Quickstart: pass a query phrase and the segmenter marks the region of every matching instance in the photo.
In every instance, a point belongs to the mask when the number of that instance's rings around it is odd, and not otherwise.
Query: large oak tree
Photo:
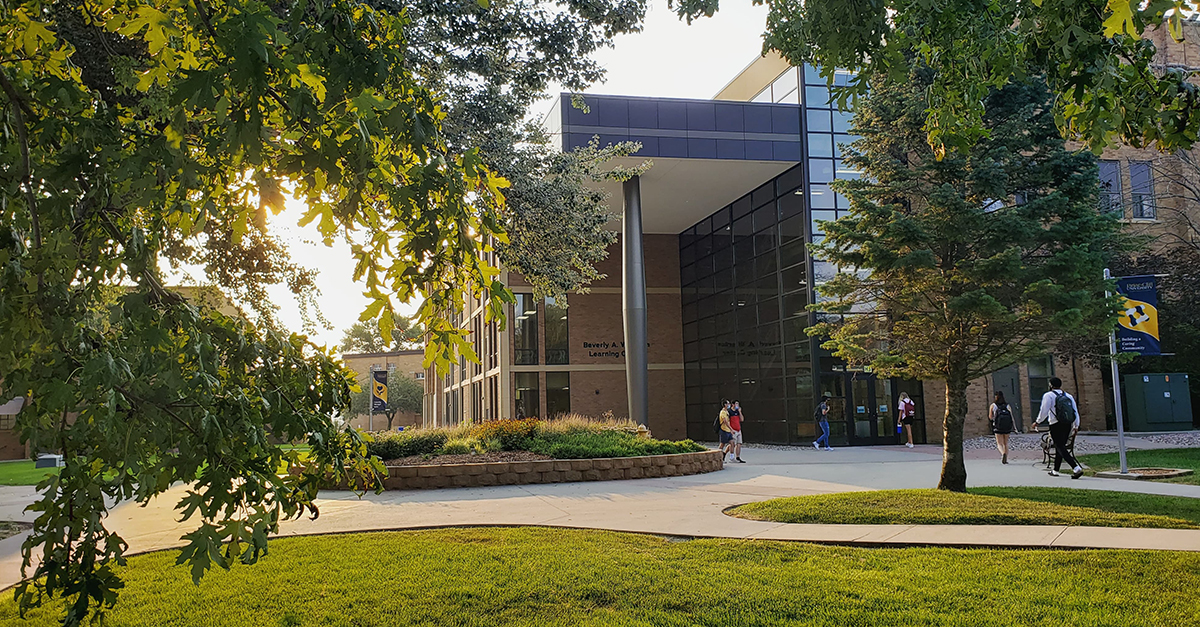
[[[328,241],[351,234],[357,279],[371,299],[363,319],[378,318],[387,337],[399,303],[423,295],[418,318],[440,363],[470,350],[465,332],[449,319],[469,294],[485,297],[494,318],[511,296],[485,261],[489,242],[505,243],[504,180],[487,167],[481,150],[446,136],[447,114],[414,56],[415,18],[368,1],[142,0],[20,0],[0,6],[0,314],[0,397],[28,398],[16,426],[34,449],[62,452],[67,466],[41,485],[34,531],[24,545],[28,576],[16,592],[24,609],[61,596],[68,599],[65,621],[71,625],[115,601],[126,542],[105,526],[105,514],[124,501],[145,502],[180,482],[188,485],[179,504],[182,517],[196,524],[180,557],[198,578],[207,568],[257,560],[281,520],[317,511],[313,502],[321,482],[353,473],[371,479],[380,469],[354,431],[338,431],[330,418],[348,405],[352,376],[332,355],[298,335],[283,333],[264,315],[253,323],[194,305],[164,285],[160,269],[165,262],[201,263],[218,284],[254,301],[265,283],[287,281],[296,292],[311,287],[311,275],[290,261],[266,228],[268,214],[279,213],[288,195],[307,206],[299,221]],[[601,26],[599,40],[624,23],[590,3],[570,10]],[[301,461],[298,453],[275,443],[305,440],[312,448],[299,475],[278,472]],[[526,60],[554,56],[556,49],[529,47]]]

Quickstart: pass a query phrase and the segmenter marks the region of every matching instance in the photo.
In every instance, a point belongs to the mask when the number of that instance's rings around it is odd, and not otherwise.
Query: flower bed
[[[449,428],[415,429],[377,435],[368,445],[368,453],[384,460],[421,456],[431,459],[437,456],[481,454],[505,451],[526,451],[556,459],[586,459],[665,455],[705,451],[705,447],[690,440],[674,441],[658,440],[639,435],[636,424],[628,421],[600,421],[575,416],[551,421],[533,419],[492,421]]]
[[[497,452],[427,456],[412,456],[382,461],[386,467],[403,466],[440,465],[476,463],[489,463],[533,461],[553,459],[547,456],[525,451],[495,451]]]
[[[451,428],[405,430],[400,432],[377,434],[368,445],[368,453],[383,459],[388,473],[384,480],[385,489],[410,489],[525,484],[679,476],[722,469],[722,455],[690,440],[674,441],[656,440],[638,431],[638,426],[630,421],[594,420],[573,416],[551,421],[532,419],[494,421]]]

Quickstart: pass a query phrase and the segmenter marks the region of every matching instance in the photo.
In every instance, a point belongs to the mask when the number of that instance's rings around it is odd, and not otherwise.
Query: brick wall
[[[571,373],[571,405],[574,412],[590,416],[598,417],[606,411],[612,411],[615,418],[628,418],[627,388],[625,370],[575,371]],[[684,408],[684,374],[682,369],[666,370],[656,370],[649,371],[649,385],[651,392],[649,402],[649,426],[656,438],[675,440],[686,437],[686,424]]]
[[[715,471],[723,469],[723,453],[719,451],[624,458],[606,458],[575,460],[545,460],[537,461],[388,467],[388,476],[384,481],[385,488],[390,490],[465,487],[631,479],[690,475]]]
[[[1109,404],[1106,400],[1107,391],[1100,370],[1080,361],[1064,363],[1054,359],[1054,375],[1063,380],[1063,389],[1077,399],[1081,418],[1081,431],[1099,431],[1106,429],[1106,416]],[[970,382],[967,392],[968,414],[964,424],[964,437],[969,438],[990,434],[987,414],[995,393],[991,375]],[[928,443],[941,443],[943,436],[943,424],[946,404],[944,383],[940,381],[925,381],[923,385],[926,417],[927,439]],[[1029,415],[1031,410],[1031,397],[1028,366],[1022,363],[1019,368],[1020,399],[1008,399],[1011,404],[1020,403],[1023,423],[1027,432],[1037,415]]]
[[[423,375],[425,371],[422,365],[424,354],[423,349],[376,353],[366,353],[344,354],[342,357],[345,364],[356,373],[356,379],[360,386],[367,388],[370,371],[373,365],[387,371],[391,365],[395,365],[395,372],[411,378],[416,378],[417,373]],[[387,418],[381,414],[376,414],[373,421],[367,413],[350,418],[349,423],[358,429],[380,431],[387,428]],[[403,426],[419,426],[422,422],[420,413],[410,412],[397,413],[391,428]]]
[[[24,444],[20,443],[19,434],[16,430],[10,429],[0,429],[0,460],[11,460],[28,458],[29,454],[27,448]]]
[[[570,376],[571,412],[596,417],[610,410],[617,419],[629,416],[624,351],[623,301],[621,291],[621,245],[619,241],[609,249],[609,256],[597,265],[597,269],[608,276],[589,285],[589,293],[568,295],[569,365],[545,365],[544,315],[539,317],[539,354],[542,364],[535,366],[511,366],[513,374],[507,384],[513,386],[517,372],[536,372],[539,376],[540,408],[546,410],[546,372],[567,372]],[[650,427],[657,438],[675,439],[685,438],[682,320],[679,281],[678,237],[673,235],[648,234],[644,236],[647,290],[647,312],[650,401]],[[509,286],[515,292],[528,291],[528,285],[519,275],[510,275]],[[515,416],[515,399],[508,411]],[[505,355],[505,359],[512,365],[512,355]]]

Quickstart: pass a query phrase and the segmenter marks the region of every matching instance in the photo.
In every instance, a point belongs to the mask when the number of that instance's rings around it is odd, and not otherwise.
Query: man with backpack
[[[719,445],[718,449],[726,453],[725,459],[726,463],[730,463],[734,461],[732,452],[733,450],[733,430],[730,421],[730,412],[731,404],[729,400],[723,398],[722,403],[722,407],[717,418],[714,422],[714,428],[718,431],[719,439]]]
[[[830,397],[826,395],[822,395],[819,402],[814,411],[814,417],[817,421],[818,425],[823,434],[813,443],[815,449],[820,450],[822,441],[825,445],[825,450],[830,451],[832,450],[829,444],[830,429],[828,421],[829,408],[828,403]]]
[[[1043,395],[1039,414],[1034,426],[1035,433],[1039,424],[1048,421],[1050,435],[1056,451],[1053,470],[1048,473],[1052,476],[1060,476],[1059,470],[1062,461],[1066,460],[1073,470],[1072,479],[1079,479],[1083,473],[1082,467],[1068,449],[1067,444],[1080,425],[1080,419],[1075,398],[1061,389],[1062,380],[1054,376],[1049,382],[1052,389]]]

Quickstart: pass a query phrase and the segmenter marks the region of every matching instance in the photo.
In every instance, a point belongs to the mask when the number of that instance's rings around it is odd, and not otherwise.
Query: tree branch
[[[217,35],[211,21],[206,1],[204,0],[194,0],[194,4],[196,8],[201,21],[209,35],[215,42],[217,38]]]
[[[35,249],[40,249],[42,245],[41,228],[37,209],[36,198],[32,185],[31,166],[25,116],[26,105],[8,79],[6,72],[0,69],[0,86],[12,103],[14,113],[22,163],[21,181],[25,189],[26,200],[30,214],[32,236]],[[30,111],[30,117],[34,117]]]
[[[148,264],[140,274],[156,298],[161,302],[177,304],[186,301],[183,297],[166,289],[155,275]],[[100,212],[100,217],[103,225],[111,237],[127,251],[129,248],[121,232],[105,212]]]

